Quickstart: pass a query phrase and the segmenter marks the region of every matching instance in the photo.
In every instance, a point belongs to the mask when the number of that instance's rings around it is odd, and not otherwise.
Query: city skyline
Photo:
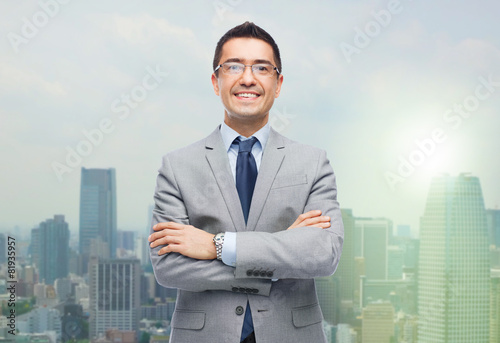
[[[350,211],[356,214],[353,218],[361,219],[365,218],[370,219],[376,219],[391,222],[391,228],[390,232],[395,236],[399,235],[397,230],[398,226],[411,227],[410,237],[415,238],[419,238],[420,225],[414,226],[408,224],[409,221],[399,223],[395,223],[390,217],[385,217],[376,213],[372,216],[367,216],[357,212],[356,207],[350,208],[342,208],[343,211]],[[144,222],[142,226],[128,228],[126,227],[117,227],[115,232],[124,232],[131,231],[138,235],[135,237],[147,237],[146,231],[147,231],[152,219],[149,216],[153,204],[148,204],[144,209]],[[31,228],[28,226],[21,228],[16,224],[13,228],[2,230],[0,228],[0,232],[9,233],[17,232],[21,239],[27,239],[30,234],[32,229],[37,227],[39,224],[32,225]],[[73,225],[66,219],[69,225],[70,237],[70,243],[73,245],[78,245],[80,240],[77,237],[81,235],[80,226],[75,223]],[[447,173],[440,173],[441,176],[471,175],[471,173],[466,173],[462,172],[455,175],[451,175]],[[65,217],[67,215],[63,213],[55,213],[44,219],[45,220],[50,219],[50,216],[61,215]],[[92,168],[96,170],[105,170],[116,169],[111,167],[112,168]],[[500,208],[491,208],[485,207],[487,211],[496,211]],[[422,210],[421,216],[424,214]],[[496,234],[500,237],[500,233]],[[79,222],[80,218],[76,221]]]
[[[432,180],[422,221],[422,237],[418,239],[410,238],[406,227],[395,228],[389,218],[356,216],[356,210],[342,209],[342,216],[349,231],[346,237],[346,250],[334,275],[315,279],[319,302],[323,312],[325,329],[331,342],[333,335],[347,343],[356,336],[363,342],[388,342],[421,343],[438,341],[445,343],[453,341],[458,337],[464,342],[474,341],[487,343],[494,342],[499,333],[497,317],[499,300],[500,247],[495,240],[500,228],[496,221],[500,211],[486,211],[478,177],[466,174],[455,176],[440,176]],[[38,310],[42,306],[64,308],[57,301],[66,301],[76,314],[71,320],[75,322],[69,331],[59,329],[56,310],[51,310],[54,319],[50,325],[63,337],[83,335],[84,322],[88,320],[90,338],[104,335],[109,327],[113,327],[133,335],[130,330],[138,332],[137,322],[142,319],[171,320],[174,304],[175,290],[159,286],[146,262],[141,259],[142,250],[133,244],[135,234],[122,230],[118,236],[117,248],[122,250],[118,259],[109,259],[111,253],[106,241],[93,240],[88,275],[75,264],[81,258],[73,253],[67,260],[76,274],[60,275],[53,284],[42,281],[44,271],[51,266],[33,268],[26,256],[19,255],[19,294],[28,297],[33,292],[37,304],[29,314],[20,317],[20,326],[24,331],[41,332],[49,329],[31,327],[29,323],[47,314]],[[57,242],[54,232],[33,230],[32,242]],[[68,230],[63,216],[57,216],[41,223],[40,227],[55,227],[55,223]],[[37,254],[46,254],[40,245]],[[59,262],[51,258],[50,263],[59,266]],[[168,322],[162,324],[168,333]]]
[[[210,2],[136,4],[125,0],[119,5],[70,2],[47,8],[37,3],[1,3],[0,62],[1,140],[4,163],[0,167],[1,189],[4,196],[0,201],[0,232],[14,231],[16,224],[25,232],[52,214],[64,214],[72,232],[78,230],[78,192],[81,168],[117,168],[117,226],[123,230],[141,230],[147,221],[147,207],[152,201],[157,170],[165,153],[202,138],[222,121],[223,109],[210,84],[212,55],[217,40],[227,29],[249,19],[266,29],[276,40],[282,52],[284,81],[283,90],[271,113],[271,124],[292,139],[325,149],[336,173],[341,208],[352,208],[361,216],[390,218],[395,225],[410,224],[413,235],[417,231],[431,177],[441,172],[457,175],[468,171],[481,179],[487,209],[500,205],[500,160],[493,158],[500,143],[497,129],[500,125],[499,107],[500,51],[496,16],[500,3],[489,1],[470,3],[428,3],[401,1],[393,8],[385,1],[317,3],[289,2],[227,2],[222,10]],[[36,28],[28,38],[24,37],[28,26]],[[47,24],[34,21],[45,17],[49,18]],[[274,14],[283,11],[288,14],[277,18]],[[192,7],[200,9],[193,15]]]

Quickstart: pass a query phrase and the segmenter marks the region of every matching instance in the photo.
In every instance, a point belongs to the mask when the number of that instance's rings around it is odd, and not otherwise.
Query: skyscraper
[[[65,221],[64,215],[55,215],[53,219],[48,219],[44,222],[41,222],[38,228],[32,230],[32,240],[34,236],[38,240],[30,242],[34,246],[34,250],[38,251],[37,257],[35,261],[39,271],[39,280],[43,281],[47,284],[53,285],[55,280],[59,278],[63,278],[67,276],[69,271],[69,241],[70,233],[68,225]]]
[[[355,230],[354,239],[355,243],[354,248],[355,252],[355,256],[364,257],[365,262],[366,278],[374,280],[388,280],[388,268],[387,261],[388,247],[393,225],[391,220],[384,218],[355,218]]]
[[[116,215],[116,177],[114,168],[106,169],[87,169],[82,167],[81,173],[80,212],[79,245],[79,249],[84,261],[84,270],[90,251],[90,240],[97,238],[109,244],[111,256],[114,257],[116,252],[116,232],[117,228]]]
[[[497,246],[495,247],[500,247],[500,209],[487,209],[486,212],[488,230],[490,237],[490,244]]]
[[[7,254],[6,255],[7,248],[7,243],[5,235],[2,233],[0,233],[0,264],[4,263],[7,259],[6,260]]]
[[[103,259],[96,257],[92,257],[89,266],[89,290],[90,300],[89,307],[90,313],[89,326],[90,340],[106,333],[106,329],[115,328],[119,330],[137,330],[138,326],[140,310],[140,283],[141,277],[139,260],[117,259]]]
[[[362,315],[362,343],[393,343],[395,327],[394,325],[395,315],[394,307],[388,302],[376,302],[368,304],[363,310]]]
[[[342,255],[337,269],[334,275],[334,277],[338,278],[340,282],[340,292],[342,301],[353,302],[354,267],[354,238],[355,222],[351,209],[341,209],[343,223],[344,225],[344,241]]]
[[[32,264],[37,264],[39,260],[40,256],[40,248],[39,243],[40,239],[39,234],[39,229],[38,227],[31,229],[31,238],[29,250]]]
[[[489,334],[489,292],[490,280],[488,240],[484,202],[478,178],[462,174],[458,177],[444,176],[437,177],[432,180],[423,217],[421,219],[420,241],[418,306],[419,312],[418,343],[471,343],[487,343]]]
[[[500,342],[500,270],[493,269],[491,272],[491,281],[490,304],[490,343],[496,343]]]
[[[387,248],[387,258],[388,256],[387,265],[387,279],[396,280],[402,279],[403,275],[404,259],[404,252],[402,248],[398,246],[389,245]]]

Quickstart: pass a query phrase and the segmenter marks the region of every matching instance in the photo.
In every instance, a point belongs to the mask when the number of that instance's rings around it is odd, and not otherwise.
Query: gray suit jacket
[[[238,343],[240,338],[244,316],[242,312],[248,301],[251,307],[257,343],[296,342],[326,342],[322,327],[322,315],[318,302],[313,278],[333,274],[341,256],[343,237],[343,226],[338,203],[335,176],[324,151],[289,140],[271,129],[269,139],[264,150],[250,210],[246,226],[228,157],[218,128],[205,139],[165,155],[158,175],[152,223],[171,221],[192,225],[214,234],[229,231],[237,232],[237,260],[235,269],[217,260],[195,260],[176,253],[158,256],[159,247],[151,250],[151,258],[156,278],[160,285],[178,289],[176,308],[172,321],[171,343],[215,342]],[[286,230],[300,214],[317,208],[331,218],[331,227],[327,229],[308,227]]]

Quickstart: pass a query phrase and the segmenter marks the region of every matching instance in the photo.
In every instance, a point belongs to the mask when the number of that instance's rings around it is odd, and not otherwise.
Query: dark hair
[[[277,45],[274,40],[265,30],[251,22],[246,21],[246,22],[231,29],[222,36],[218,42],[215,51],[213,62],[213,67],[214,71],[219,64],[220,59],[222,55],[222,49],[224,44],[231,39],[236,38],[254,38],[262,40],[271,45],[277,69],[281,74],[282,68],[280,54],[279,49]]]

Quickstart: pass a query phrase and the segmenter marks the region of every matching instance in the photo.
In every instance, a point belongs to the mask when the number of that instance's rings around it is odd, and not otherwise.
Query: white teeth
[[[240,93],[236,95],[239,97],[244,97],[253,98],[258,97],[258,95],[253,93]]]

